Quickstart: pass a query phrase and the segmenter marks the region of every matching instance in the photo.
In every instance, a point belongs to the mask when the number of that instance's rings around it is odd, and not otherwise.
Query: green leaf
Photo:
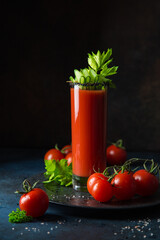
[[[52,159],[54,160],[44,160],[45,164],[45,168],[49,174],[49,172],[54,172],[56,168],[56,160]]]
[[[87,77],[86,78],[86,83],[90,83],[91,81],[91,77],[89,76]]]
[[[99,76],[99,82],[101,83],[106,82],[106,78],[104,76],[100,75]]]
[[[71,163],[68,167],[68,163],[66,159],[61,159],[60,161],[52,160],[46,160],[44,161],[45,163],[46,174],[45,172],[44,174],[47,179],[47,180],[43,182],[46,183],[54,182],[56,184],[66,186],[68,186],[72,184],[72,165]],[[50,162],[48,163],[47,161],[48,161]]]
[[[92,55],[90,54],[88,54],[88,63],[92,69],[93,68],[97,73],[98,67],[98,66],[96,61]]]
[[[97,54],[94,54],[92,51],[92,56],[93,56],[97,64],[98,68],[102,67],[101,66],[101,54],[99,50],[98,49]]]
[[[108,74],[108,68],[106,68],[102,69],[103,70],[99,73],[103,76],[106,77]]]
[[[116,74],[118,69],[118,66],[113,66],[112,68],[108,68],[108,76]]]
[[[101,54],[99,50],[97,52],[97,57],[96,58],[98,66],[99,68],[101,65]]]
[[[104,64],[103,64],[101,68],[103,69],[107,67],[108,67],[108,66],[113,60],[113,58],[109,60]]]
[[[69,78],[70,81],[75,82],[75,80],[71,75]]]
[[[93,79],[94,80],[97,76],[97,74],[94,70],[90,68],[89,71],[89,75],[90,73],[91,79]]]
[[[28,216],[26,215],[26,211],[22,210],[24,211],[19,211],[21,210],[17,208],[17,209],[16,211],[12,211],[8,216],[9,216],[9,222],[14,223],[16,223],[29,222],[33,220],[33,217],[32,216]]]
[[[101,64],[102,62],[103,57],[104,59],[105,52],[104,50],[103,53],[101,55]]]
[[[80,81],[81,84],[84,84],[86,81],[85,77],[83,76],[81,76]]]
[[[98,83],[99,81],[99,75],[97,73],[97,76],[95,78],[95,83]]]
[[[112,68],[108,68],[106,67],[102,69],[101,74],[106,77],[107,76],[113,75],[117,73],[117,71],[118,67],[113,66]]]
[[[80,79],[83,75],[81,72],[76,69],[74,70],[75,76],[78,82],[80,82]]]
[[[83,75],[85,78],[89,76],[89,71],[86,67],[85,69],[81,69],[81,71]]]
[[[102,64],[101,62],[102,65],[111,57],[112,53],[112,49],[108,49],[106,53],[104,55],[102,59]]]

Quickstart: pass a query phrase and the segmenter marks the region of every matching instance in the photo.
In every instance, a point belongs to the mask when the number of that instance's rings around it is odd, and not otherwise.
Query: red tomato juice
[[[77,85],[77,88],[71,88],[71,115],[72,137],[72,151],[73,161],[72,159],[73,174],[82,177],[88,177],[94,172],[94,168],[97,172],[99,170],[102,172],[106,167],[106,156],[105,152],[106,146],[106,122],[107,118],[106,114],[107,110],[107,90],[81,90]]]

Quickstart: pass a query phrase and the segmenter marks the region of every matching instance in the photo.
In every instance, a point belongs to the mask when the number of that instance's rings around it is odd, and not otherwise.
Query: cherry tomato
[[[102,176],[102,174],[100,173],[95,173],[93,174],[88,178],[87,185],[88,192],[91,194],[92,193],[92,189],[94,185],[98,178],[99,177],[103,176],[101,177],[104,177],[104,175]],[[105,179],[108,180],[108,178]]]
[[[45,160],[49,160],[53,159],[56,160],[60,160],[64,158],[64,156],[61,152],[60,150],[55,149],[51,149],[45,154],[44,158]]]
[[[71,152],[72,152],[72,146],[71,145],[68,145],[64,146],[61,150],[61,152],[65,155],[66,155]]]
[[[124,173],[120,172],[116,175],[114,177],[111,182],[111,183],[113,186],[113,195],[119,200],[128,200],[132,198],[135,194],[136,190],[136,184],[134,179],[132,175],[126,171]]]
[[[66,161],[67,159],[68,165],[69,166],[71,164],[72,160],[72,152],[68,153],[65,157]]]
[[[159,182],[157,177],[151,173],[150,173],[144,169],[142,169],[137,171],[133,174],[136,184],[136,193],[141,196],[149,196],[155,193],[157,190],[159,186]]]
[[[34,217],[39,217],[43,215],[46,211],[48,209],[49,203],[48,195],[42,189],[38,188],[34,188],[29,192],[22,195],[20,199],[19,204],[21,210],[25,210],[27,215]]]
[[[104,174],[98,173],[93,173],[88,179],[87,184],[87,188],[89,192],[94,198],[96,200],[102,202],[106,202],[110,200],[112,198],[113,194],[112,190],[112,186],[110,182],[108,182],[108,178],[103,175]]]
[[[121,141],[119,145],[119,143],[118,140],[116,144],[114,144],[110,145],[106,150],[107,164],[110,165],[122,165],[127,159],[127,154],[126,150],[122,147],[122,143]]]

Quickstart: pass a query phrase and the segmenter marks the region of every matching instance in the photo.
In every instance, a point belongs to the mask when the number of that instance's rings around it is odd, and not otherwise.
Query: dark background
[[[42,0],[44,1],[1,1],[0,12],[0,110],[0,147],[25,147],[48,148],[57,143],[61,146],[71,142],[70,113],[70,104],[69,87],[66,82],[75,68],[84,68],[87,64],[87,53],[92,51],[113,49],[114,64],[119,66],[119,72],[114,78],[117,88],[109,91],[108,104],[108,140],[114,141],[120,138],[124,139],[127,149],[131,151],[145,150],[150,151],[160,151],[160,98],[159,94],[160,82],[160,0],[148,1],[144,0],[134,1],[101,1],[78,1],[74,0],[52,1]]]

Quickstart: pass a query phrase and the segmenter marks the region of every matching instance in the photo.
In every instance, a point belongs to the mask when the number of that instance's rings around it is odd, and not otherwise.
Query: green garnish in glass
[[[107,85],[112,88],[115,88],[115,85],[109,77],[108,79],[109,76],[117,74],[118,66],[115,66],[109,67],[109,65],[113,60],[113,58],[110,58],[112,54],[112,50],[111,48],[107,50],[107,52],[103,51],[102,54],[98,49],[97,54],[96,54],[92,52],[91,54],[88,54],[88,68],[81,69],[79,70],[75,69],[74,72],[75,76],[74,77],[70,76],[70,81],[73,83],[84,84],[84,86],[91,85],[98,85],[102,87],[103,85]]]

